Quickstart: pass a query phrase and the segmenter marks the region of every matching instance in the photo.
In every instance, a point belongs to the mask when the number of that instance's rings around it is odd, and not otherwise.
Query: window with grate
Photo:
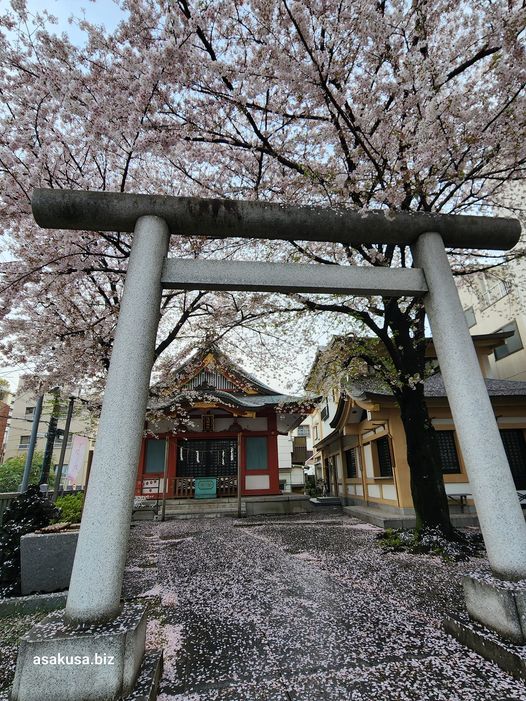
[[[391,452],[389,438],[386,436],[376,440],[378,460],[379,473],[381,477],[391,477],[393,473],[393,469]]]
[[[209,439],[197,440],[178,440],[177,453],[177,463],[176,472],[178,477],[189,477],[198,478],[207,477],[232,476],[237,475],[237,458],[238,452],[237,441],[231,439],[213,440]]]
[[[500,300],[510,292],[511,286],[508,282],[492,275],[483,275],[478,282],[481,295],[481,308],[484,309]]]
[[[451,430],[442,430],[436,432],[441,462],[442,472],[446,474],[453,474],[461,472],[460,463],[454,436],[455,432]]]
[[[345,451],[346,470],[347,478],[356,478],[358,474],[357,448],[352,448],[352,449]]]
[[[293,439],[292,462],[294,464],[304,464],[307,458],[307,454],[306,437],[297,436]]]
[[[500,433],[515,484],[516,489],[526,489],[526,443],[523,430],[519,429],[502,429]]]

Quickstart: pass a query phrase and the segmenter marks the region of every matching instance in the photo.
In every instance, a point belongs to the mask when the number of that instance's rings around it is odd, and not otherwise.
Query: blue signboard
[[[217,478],[195,478],[195,498],[198,499],[212,498],[216,498],[217,494]]]

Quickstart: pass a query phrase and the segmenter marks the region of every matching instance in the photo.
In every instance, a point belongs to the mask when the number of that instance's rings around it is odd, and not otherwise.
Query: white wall
[[[320,409],[323,411],[327,403],[329,411],[328,412],[328,418],[322,422],[322,436],[325,437],[329,435],[334,429],[330,426],[330,422],[331,422],[335,414],[338,404],[337,402],[333,401],[332,397],[324,398],[324,400],[320,406]]]
[[[292,438],[287,435],[287,436],[278,435],[277,439],[278,457],[278,465],[280,469],[290,469],[292,466]]]

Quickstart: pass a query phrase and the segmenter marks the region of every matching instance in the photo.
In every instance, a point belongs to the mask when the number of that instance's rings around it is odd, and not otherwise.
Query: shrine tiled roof
[[[489,396],[502,396],[506,397],[517,396],[526,396],[526,382],[513,380],[505,380],[485,378],[485,382]],[[442,376],[439,372],[427,380],[424,385],[426,397],[446,397],[446,392]]]
[[[193,404],[211,402],[234,408],[250,410],[259,410],[269,407],[274,407],[278,413],[291,413],[304,414],[309,412],[316,401],[312,396],[300,397],[281,393],[262,383],[228,358],[225,354],[212,344],[196,353],[184,364],[172,372],[170,376],[152,386],[148,408],[150,412],[175,412],[179,406],[188,407]]]
[[[361,397],[366,398],[393,397],[393,392],[384,381],[379,378],[371,377],[367,377],[354,382],[348,388],[348,393],[358,399]],[[505,380],[485,378],[485,383],[490,397],[526,397],[526,382],[511,380]],[[437,373],[429,378],[424,383],[424,396],[427,398],[445,398],[447,395],[441,373]]]
[[[179,392],[169,397],[151,399],[148,407],[153,410],[159,410],[168,409],[175,405],[185,403],[193,403],[205,401],[216,401],[225,405],[249,409],[260,409],[266,407],[281,407],[286,411],[298,406],[312,403],[316,402],[314,398],[280,394],[268,395],[240,395],[218,390],[195,390],[188,392]]]

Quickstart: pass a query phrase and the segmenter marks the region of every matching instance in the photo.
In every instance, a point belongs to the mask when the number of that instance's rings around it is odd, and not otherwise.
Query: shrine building
[[[312,411],[314,401],[282,394],[263,384],[233,363],[218,348],[212,347],[197,354],[173,373],[171,381],[153,385],[138,468],[136,495],[163,494],[163,481],[166,476],[166,497],[171,498],[217,498],[238,496],[238,478],[241,485],[241,496],[280,495],[279,467],[290,467],[291,447],[288,432],[297,425]]]

